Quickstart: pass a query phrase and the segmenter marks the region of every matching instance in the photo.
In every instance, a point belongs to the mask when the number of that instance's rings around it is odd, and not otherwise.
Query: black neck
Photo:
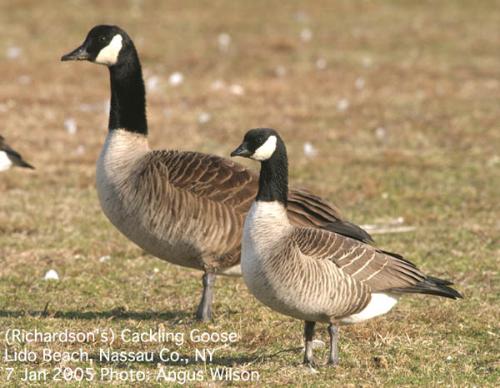
[[[276,150],[270,159],[262,162],[259,181],[259,188],[256,200],[269,202],[272,201],[278,201],[286,207],[287,206],[288,184],[288,165],[286,149],[281,139],[278,139]]]
[[[118,65],[109,67],[111,84],[111,99],[109,119],[109,131],[120,128],[132,132],[147,135],[148,131],[146,112],[145,90],[140,62],[134,47],[132,48],[126,61]]]

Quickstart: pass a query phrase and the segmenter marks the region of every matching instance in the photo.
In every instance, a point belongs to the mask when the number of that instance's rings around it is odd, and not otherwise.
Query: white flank
[[[12,165],[12,162],[5,151],[0,151],[0,171],[4,171],[9,169]]]
[[[385,314],[391,310],[395,305],[398,301],[398,299],[392,295],[381,293],[372,293],[370,303],[360,312],[352,315],[341,319],[341,322],[346,324],[357,323]]]
[[[95,60],[96,63],[107,65],[113,65],[117,63],[119,53],[122,48],[122,43],[123,39],[121,35],[117,33],[112,39],[110,43],[105,47],[101,49]]]
[[[262,161],[269,159],[272,155],[276,149],[276,146],[277,140],[276,136],[272,135],[267,139],[265,143],[258,148],[251,157],[251,158],[255,160]]]

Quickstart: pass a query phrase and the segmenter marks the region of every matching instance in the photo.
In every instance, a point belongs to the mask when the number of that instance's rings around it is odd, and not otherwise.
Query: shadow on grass
[[[57,318],[61,319],[80,320],[108,319],[125,320],[162,320],[183,319],[191,316],[194,314],[181,311],[156,312],[152,311],[128,311],[121,309],[115,309],[108,311],[48,311],[46,309],[42,311],[16,311],[0,310],[0,318],[43,317]]]

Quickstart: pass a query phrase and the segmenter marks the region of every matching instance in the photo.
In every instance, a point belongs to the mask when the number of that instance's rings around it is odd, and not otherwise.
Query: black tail
[[[9,158],[12,162],[13,164],[20,167],[34,169],[34,167],[25,161],[24,160],[19,153],[15,151],[11,148],[7,146],[8,148],[4,149],[4,150],[7,154]]]
[[[18,159],[20,160],[16,160],[16,162],[14,164],[20,167],[32,169],[34,169],[34,167],[22,159]]]
[[[347,237],[355,239],[368,244],[374,244],[374,241],[371,235],[359,226],[348,221],[343,220],[339,220],[332,222],[328,223],[324,228]]]
[[[350,222],[343,220],[338,209],[333,205],[325,201],[321,198],[305,190],[290,190],[288,200],[289,208],[288,206],[289,215],[305,220],[304,225],[311,224],[316,226],[368,244],[373,244],[374,242],[370,234],[358,226]]]
[[[399,288],[392,289],[391,291],[402,293],[417,293],[433,295],[455,299],[463,298],[463,296],[457,291],[449,286],[453,284],[452,282],[429,276],[425,278],[425,279],[411,287]]]

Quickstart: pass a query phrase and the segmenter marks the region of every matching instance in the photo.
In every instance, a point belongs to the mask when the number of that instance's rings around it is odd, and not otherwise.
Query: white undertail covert
[[[0,171],[4,171],[9,169],[12,165],[12,162],[5,151],[0,151]]]
[[[341,322],[346,324],[357,323],[388,313],[396,304],[399,300],[394,296],[389,294],[383,293],[371,293],[371,299],[367,306],[363,310],[358,313],[352,315],[341,319]]]

